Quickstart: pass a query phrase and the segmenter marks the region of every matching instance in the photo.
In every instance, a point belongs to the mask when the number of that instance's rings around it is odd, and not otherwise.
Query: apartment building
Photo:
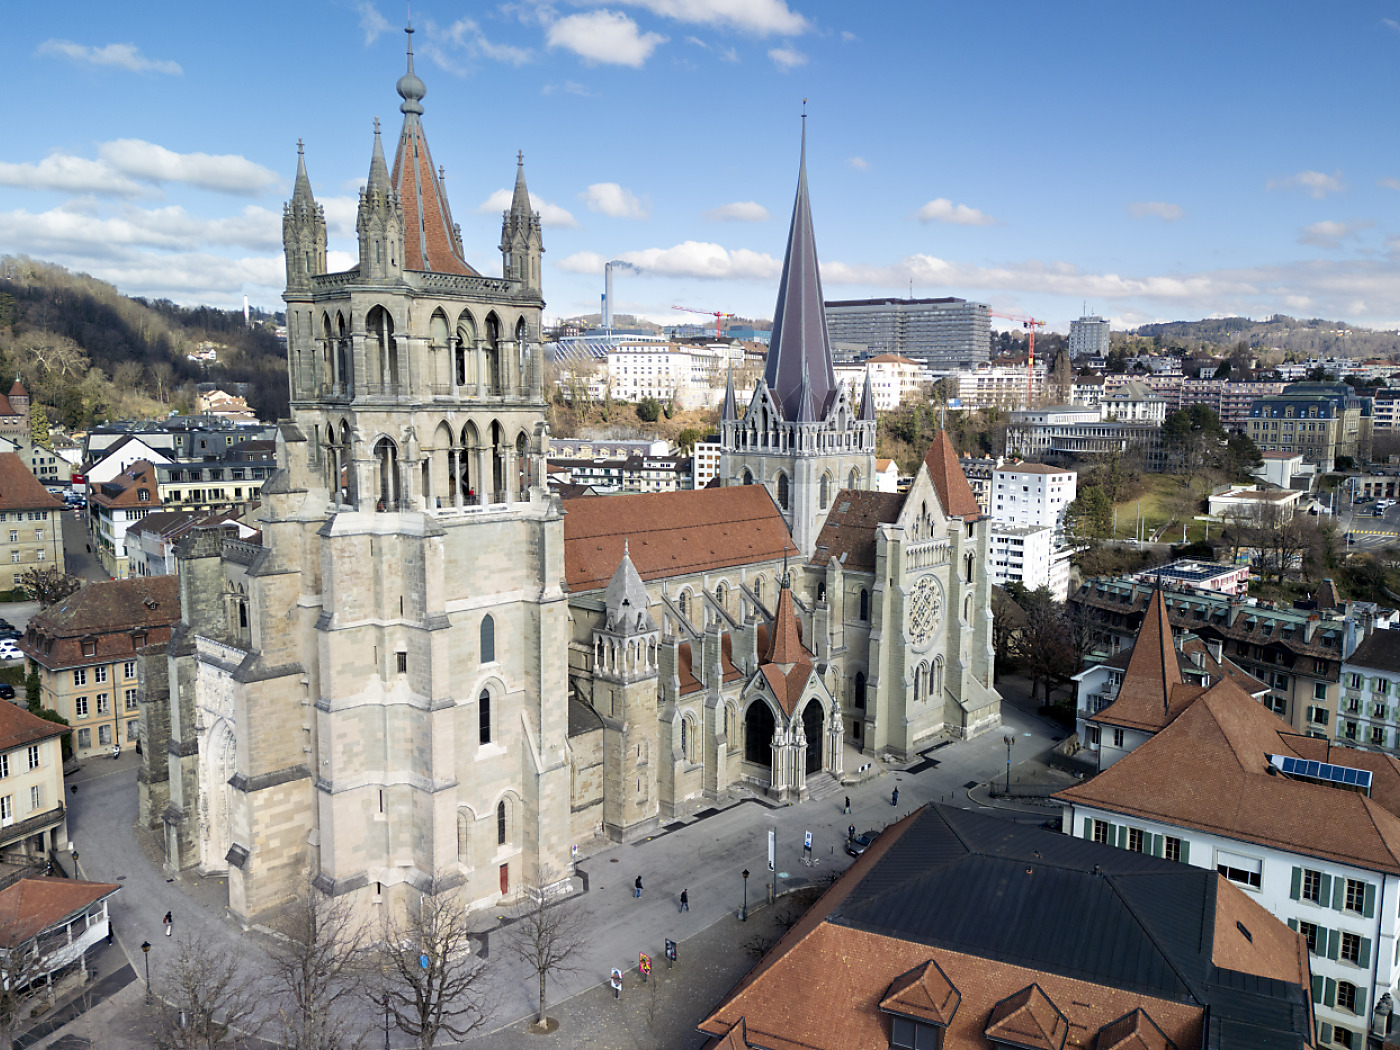
[[[160,505],[163,510],[208,513],[226,509],[243,508],[259,500],[262,485],[277,469],[274,441],[252,440],[231,445],[223,454],[197,462],[181,461],[155,465],[155,471]]]
[[[1045,399],[1047,387],[1047,371],[1043,362],[1039,362],[1029,371],[1025,365],[984,365],[972,370],[958,371],[954,376],[958,385],[957,396],[963,409],[993,408],[1020,409],[1039,404]]]
[[[1196,379],[1186,378],[1181,385],[1179,408],[1186,408],[1201,404],[1217,413],[1225,427],[1243,426],[1248,417],[1251,406],[1257,399],[1282,393],[1287,383],[1280,381],[1234,381],[1226,379]]]
[[[1371,442],[1371,419],[1369,406],[1346,384],[1312,383],[1293,383],[1279,394],[1256,400],[1251,407],[1245,430],[1261,452],[1275,451],[1301,454],[1307,462],[1316,464],[1323,470],[1334,470],[1338,458],[1369,458]]]
[[[857,365],[837,365],[834,369],[837,382],[844,382],[850,392],[862,391],[868,371],[876,411],[890,411],[899,406],[906,396],[919,395],[932,378],[924,363],[894,354],[878,354]]]
[[[58,712],[72,725],[74,753],[81,759],[108,752],[114,743],[132,744],[137,740],[139,728],[137,654],[143,646],[168,642],[172,624],[180,619],[179,580],[174,576],[151,576],[87,585],[60,603],[45,609],[31,620],[18,648],[39,668],[44,706]]]
[[[1004,461],[1003,457],[993,458],[988,455],[983,457],[967,456],[959,457],[959,463],[983,514],[990,516],[992,511],[993,476],[996,469],[1000,467]]]
[[[61,517],[65,505],[46,490],[17,453],[0,453],[0,549],[8,549],[9,584],[2,589],[18,585],[24,572],[34,568],[56,568],[61,572],[65,570]]]
[[[598,494],[672,492],[693,487],[690,476],[691,457],[658,454],[654,456],[635,456],[624,459],[567,459],[552,456],[547,463],[547,475],[555,481],[573,485],[589,486]]]
[[[1169,400],[1156,393],[1146,384],[1135,381],[1110,389],[1106,388],[1100,398],[1099,406],[1101,419],[1128,422],[1142,422],[1160,424],[1164,421],[1169,407]]]
[[[108,575],[114,579],[125,579],[129,573],[127,542],[128,529],[146,515],[161,508],[156,467],[150,461],[140,460],[131,464],[110,481],[89,484],[88,509],[88,530],[92,548]]]
[[[718,434],[714,434],[701,441],[696,441],[692,449],[691,464],[691,483],[693,488],[699,489],[705,487],[718,476],[721,461],[722,445]]]
[[[1077,495],[1077,472],[1040,463],[1015,462],[996,467],[993,472],[991,514],[997,521],[1052,528],[1058,536],[1063,531],[1065,512]]]
[[[1012,582],[1019,583],[1032,591],[1045,586],[1056,601],[1064,601],[1068,592],[1070,560],[1073,552],[1071,548],[1061,548],[1056,544],[1053,529],[1046,526],[1022,525],[992,520],[989,531],[988,571],[996,585],[1003,587]]]
[[[1105,319],[1096,315],[1086,315],[1070,322],[1069,349],[1072,358],[1106,357],[1110,349],[1110,323]]]
[[[1096,408],[1077,406],[1054,406],[1011,413],[1006,436],[1006,452],[1008,456],[1036,460],[1051,458],[1093,459],[1118,454],[1140,454],[1148,471],[1161,471],[1166,465],[1161,438],[1161,427],[1159,423],[1106,421],[1101,418],[1102,405]]]
[[[861,347],[873,354],[895,354],[916,360],[930,368],[943,370],[971,366],[988,360],[990,356],[990,308],[987,304],[971,302],[954,297],[901,299],[897,298],[833,301],[825,302],[825,315],[831,343]]]
[[[13,703],[0,701],[0,860],[8,863],[43,862],[52,852],[68,844],[61,738],[71,730],[61,725],[41,718]]]
[[[1339,738],[1351,744],[1395,753],[1400,751],[1400,631],[1374,631],[1343,662],[1341,676],[1342,691]]]
[[[1393,432],[1400,428],[1400,387],[1388,387],[1373,391],[1372,397],[1372,421],[1373,431]]]

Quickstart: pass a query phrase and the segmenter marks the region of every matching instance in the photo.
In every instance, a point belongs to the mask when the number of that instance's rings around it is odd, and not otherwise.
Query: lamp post
[[[141,948],[145,961],[146,989],[146,1002],[148,1005],[151,1001],[149,966],[149,953],[151,949],[151,945],[149,941],[143,941]]]
[[[741,914],[741,921],[747,922],[747,883],[750,873],[748,869],[743,869],[742,875],[744,890],[744,899],[743,908]]]
[[[1009,797],[1010,791],[1011,752],[1016,738],[1009,734],[1005,734],[1004,739],[1007,749],[1006,772],[1006,793]]]

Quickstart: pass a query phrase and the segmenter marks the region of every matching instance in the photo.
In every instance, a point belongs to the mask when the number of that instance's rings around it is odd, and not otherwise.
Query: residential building
[[[989,455],[980,457],[974,456],[960,456],[959,464],[983,513],[990,516],[992,512],[992,503],[993,473],[1005,460],[999,456],[994,459]]]
[[[1169,413],[1180,407],[1185,378],[1177,371],[1154,372],[1132,372],[1124,374],[1104,374],[1104,394],[1128,386],[1132,386],[1145,388],[1166,401],[1166,409]]]
[[[1318,1044],[1365,1048],[1372,1025],[1379,1042],[1385,1039],[1391,1003],[1400,993],[1396,902],[1400,886],[1400,768],[1391,756],[1341,747],[1297,732],[1227,676],[1202,691],[1173,682],[1165,702],[1185,709],[1090,780],[1059,792],[1065,834],[1135,852],[1151,853],[1217,874],[1299,934],[1306,943]],[[1165,701],[1161,691],[1142,700],[1152,710]]]
[[[723,395],[725,376],[729,366],[742,364],[745,354],[744,348],[735,344],[663,344],[627,342],[611,347],[607,353],[607,376],[608,390],[614,399],[631,402],[652,398],[663,403],[673,402],[682,409],[717,407]]]
[[[274,443],[260,440],[241,442],[228,448],[221,456],[212,456],[200,461],[180,461],[155,465],[155,473],[161,509],[206,514],[225,509],[244,509],[258,501],[262,485],[277,469]]]
[[[696,441],[693,447],[691,459],[691,487],[698,489],[704,488],[718,476],[722,451],[722,447],[718,434],[714,434],[701,441]]]
[[[121,889],[120,885],[52,877],[23,878],[0,890],[0,924],[5,932],[5,949],[22,952],[32,960],[21,971],[33,982],[40,985],[49,982],[62,972],[82,963],[86,953],[111,937],[108,900]]]
[[[1160,424],[1164,421],[1170,402],[1142,382],[1132,382],[1127,384],[1104,390],[1099,403],[1101,418],[1105,420],[1131,422],[1143,422]]]
[[[1368,406],[1352,387],[1339,383],[1294,383],[1286,387],[1282,393],[1259,399],[1252,403],[1245,431],[1261,452],[1277,451],[1302,454],[1305,460],[1325,470],[1335,469],[1338,458],[1369,459],[1371,423]]]
[[[147,515],[129,529],[127,534],[128,564],[128,577],[170,575],[176,573],[175,545],[195,528],[225,525],[233,530],[229,535],[240,540],[256,540],[258,529],[238,520],[230,511],[207,515],[195,512],[160,510]]]
[[[86,433],[83,450],[85,463],[101,460],[101,452],[129,435],[139,438],[149,447],[170,459],[193,460],[222,456],[230,446],[249,440],[272,440],[276,429],[275,424],[259,423],[242,423],[207,415],[171,416],[156,420],[116,421],[96,425]]]
[[[1316,1045],[1307,950],[1299,934],[1278,921],[1247,892],[1211,870],[1155,855],[1153,849],[1117,849],[971,811],[929,805],[890,826],[698,1025],[710,1050],[886,1050],[1065,1050],[1072,1047],[1105,1050],[1302,1050]]]
[[[921,362],[895,354],[885,353],[870,357],[860,364],[851,366],[835,366],[836,379],[846,384],[848,390],[853,391],[860,388],[868,370],[870,377],[870,387],[874,397],[874,406],[877,411],[889,411],[897,408],[906,396],[919,396],[932,378],[926,365]]]
[[[14,702],[0,702],[0,860],[11,863],[44,863],[68,842],[61,738],[70,732],[69,728],[36,716]]]
[[[62,573],[66,569],[62,533],[63,502],[50,494],[28,468],[17,453],[0,453],[0,549],[8,549],[9,584],[4,589],[19,585],[23,572],[36,568],[55,568]]]
[[[29,469],[41,483],[47,486],[68,486],[70,479],[68,463],[52,449],[33,442],[27,434],[22,435],[18,445],[18,450]]]
[[[81,470],[86,483],[90,486],[115,480],[129,467],[136,463],[164,464],[172,461],[173,450],[162,450],[147,442],[144,438],[126,433],[112,443],[92,452],[92,457],[84,462]]]
[[[1237,428],[1245,425],[1253,402],[1263,397],[1281,394],[1287,384],[1280,381],[1239,381],[1209,378],[1200,379],[1186,378],[1181,385],[1179,407],[1185,408],[1200,404],[1213,410],[1227,428]]]
[[[551,456],[546,467],[549,478],[569,484],[590,486],[597,494],[656,492],[673,492],[694,487],[690,474],[692,458],[680,455],[660,455],[656,456],[634,456],[627,459],[569,459]]]
[[[1003,587],[1010,582],[1020,583],[1031,591],[1045,586],[1056,601],[1064,601],[1068,593],[1070,560],[1073,549],[1060,547],[1056,542],[1054,529],[1048,526],[1020,525],[993,519],[990,528],[990,545],[987,570],[996,584]]]
[[[1400,631],[1374,631],[1343,661],[1341,677],[1342,688],[1339,738],[1357,746],[1400,753]]]
[[[1291,487],[1291,482],[1295,476],[1311,475],[1317,469],[1311,463],[1305,467],[1301,453],[1291,452],[1260,452],[1261,462],[1259,467],[1252,471],[1252,475],[1277,488],[1286,489]]]
[[[155,466],[147,460],[142,460],[131,464],[112,480],[100,483],[90,483],[87,507],[89,536],[93,551],[110,577],[123,580],[128,574],[127,530],[148,513],[162,509]]]
[[[43,706],[58,712],[73,728],[73,751],[79,759],[107,753],[115,743],[134,744],[138,738],[140,712],[138,702],[138,651],[147,645],[159,645],[169,640],[171,627],[180,617],[181,602],[178,578],[172,576],[153,576],[86,585],[61,603],[45,608],[31,620],[18,647],[40,671]],[[225,599],[216,592],[204,598],[221,603]]]
[[[1400,428],[1400,387],[1387,387],[1372,391],[1372,421],[1373,431],[1393,432]]]
[[[1150,585],[1160,580],[1163,585],[1177,590],[1206,591],[1232,596],[1243,597],[1247,595],[1250,570],[1248,566],[1220,564],[1190,559],[1184,559],[1133,574],[1131,578]]]
[[[1145,422],[1113,422],[1101,420],[1102,404],[1097,408],[1078,406],[1054,406],[1011,413],[1006,436],[1006,456],[1035,460],[1054,458],[1090,460],[1112,455],[1139,454],[1147,471],[1159,471],[1165,468],[1166,460],[1162,448],[1160,424]]]
[[[219,389],[198,393],[196,400],[196,412],[201,415],[212,416],[237,422],[257,422],[257,415],[249,406],[245,398]]]
[[[558,444],[551,444],[551,454],[567,459],[577,458],[592,459],[614,459],[623,460],[640,456],[661,456],[670,454],[671,449],[669,441],[654,439],[612,439],[588,437],[558,438]]]
[[[898,464],[892,459],[876,458],[875,491],[890,493],[898,492],[899,482]]]
[[[1043,361],[1030,368],[1024,365],[982,365],[970,370],[965,369],[952,374],[957,383],[957,400],[962,409],[1000,408],[1018,409],[1039,404],[1044,400],[1047,384],[1047,371]]]
[[[902,299],[893,298],[829,301],[825,302],[825,319],[831,342],[860,347],[873,355],[890,354],[912,359],[935,371],[973,366],[988,361],[990,354],[990,306],[951,297]]]
[[[1209,516],[1222,521],[1252,524],[1277,524],[1291,519],[1304,493],[1300,490],[1290,489],[1257,489],[1252,486],[1241,486],[1219,493],[1212,494],[1208,499]]]
[[[1002,464],[993,470],[991,515],[999,522],[1048,527],[1058,536],[1063,532],[1065,512],[1077,495],[1077,472],[1040,463],[1015,462]]]
[[[1219,643],[1223,654],[1249,674],[1270,686],[1263,703],[1300,732],[1335,739],[1342,660],[1347,652],[1373,631],[1385,628],[1395,620],[1395,612],[1356,602],[1337,610],[1317,601],[1314,608],[1287,608],[1212,592],[1167,590],[1165,600],[1173,628],[1189,630],[1209,644]],[[1104,659],[1133,644],[1155,588],[1129,579],[1095,579],[1086,581],[1068,600],[1084,611],[1095,634],[1096,652]]]
[[[1096,408],[1100,405],[1106,385],[1104,376],[1100,374],[1093,374],[1085,376],[1075,376],[1072,381],[1071,394],[1071,405],[1092,408]]]
[[[1070,322],[1069,343],[1069,351],[1072,358],[1076,360],[1092,357],[1106,357],[1110,350],[1110,323],[1105,319],[1096,315],[1086,315]]]

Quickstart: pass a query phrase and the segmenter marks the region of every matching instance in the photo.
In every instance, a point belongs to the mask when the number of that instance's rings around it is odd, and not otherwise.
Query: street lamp
[[[150,981],[149,968],[149,953],[151,949],[151,945],[149,941],[143,941],[141,947],[145,960],[146,988],[146,1001],[148,1005],[151,1001]]]
[[[750,873],[748,869],[743,869],[742,875],[744,890],[744,902],[741,914],[741,921],[747,922],[747,883]]]
[[[1005,734],[1004,739],[1007,748],[1006,775],[1006,795],[1010,795],[1011,752],[1015,739],[1011,734]]]

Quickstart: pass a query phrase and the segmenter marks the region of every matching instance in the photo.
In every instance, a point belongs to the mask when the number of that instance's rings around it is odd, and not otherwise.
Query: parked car
[[[12,627],[8,628],[0,629],[0,640],[14,642],[23,636],[23,632]]]
[[[872,830],[857,835],[846,843],[846,853],[853,857],[860,857],[876,839],[881,832]]]
[[[20,659],[24,656],[12,640],[4,640],[0,642],[0,661],[11,661]]]
[[[16,695],[14,687],[6,683],[0,683],[0,700],[13,700]]]

